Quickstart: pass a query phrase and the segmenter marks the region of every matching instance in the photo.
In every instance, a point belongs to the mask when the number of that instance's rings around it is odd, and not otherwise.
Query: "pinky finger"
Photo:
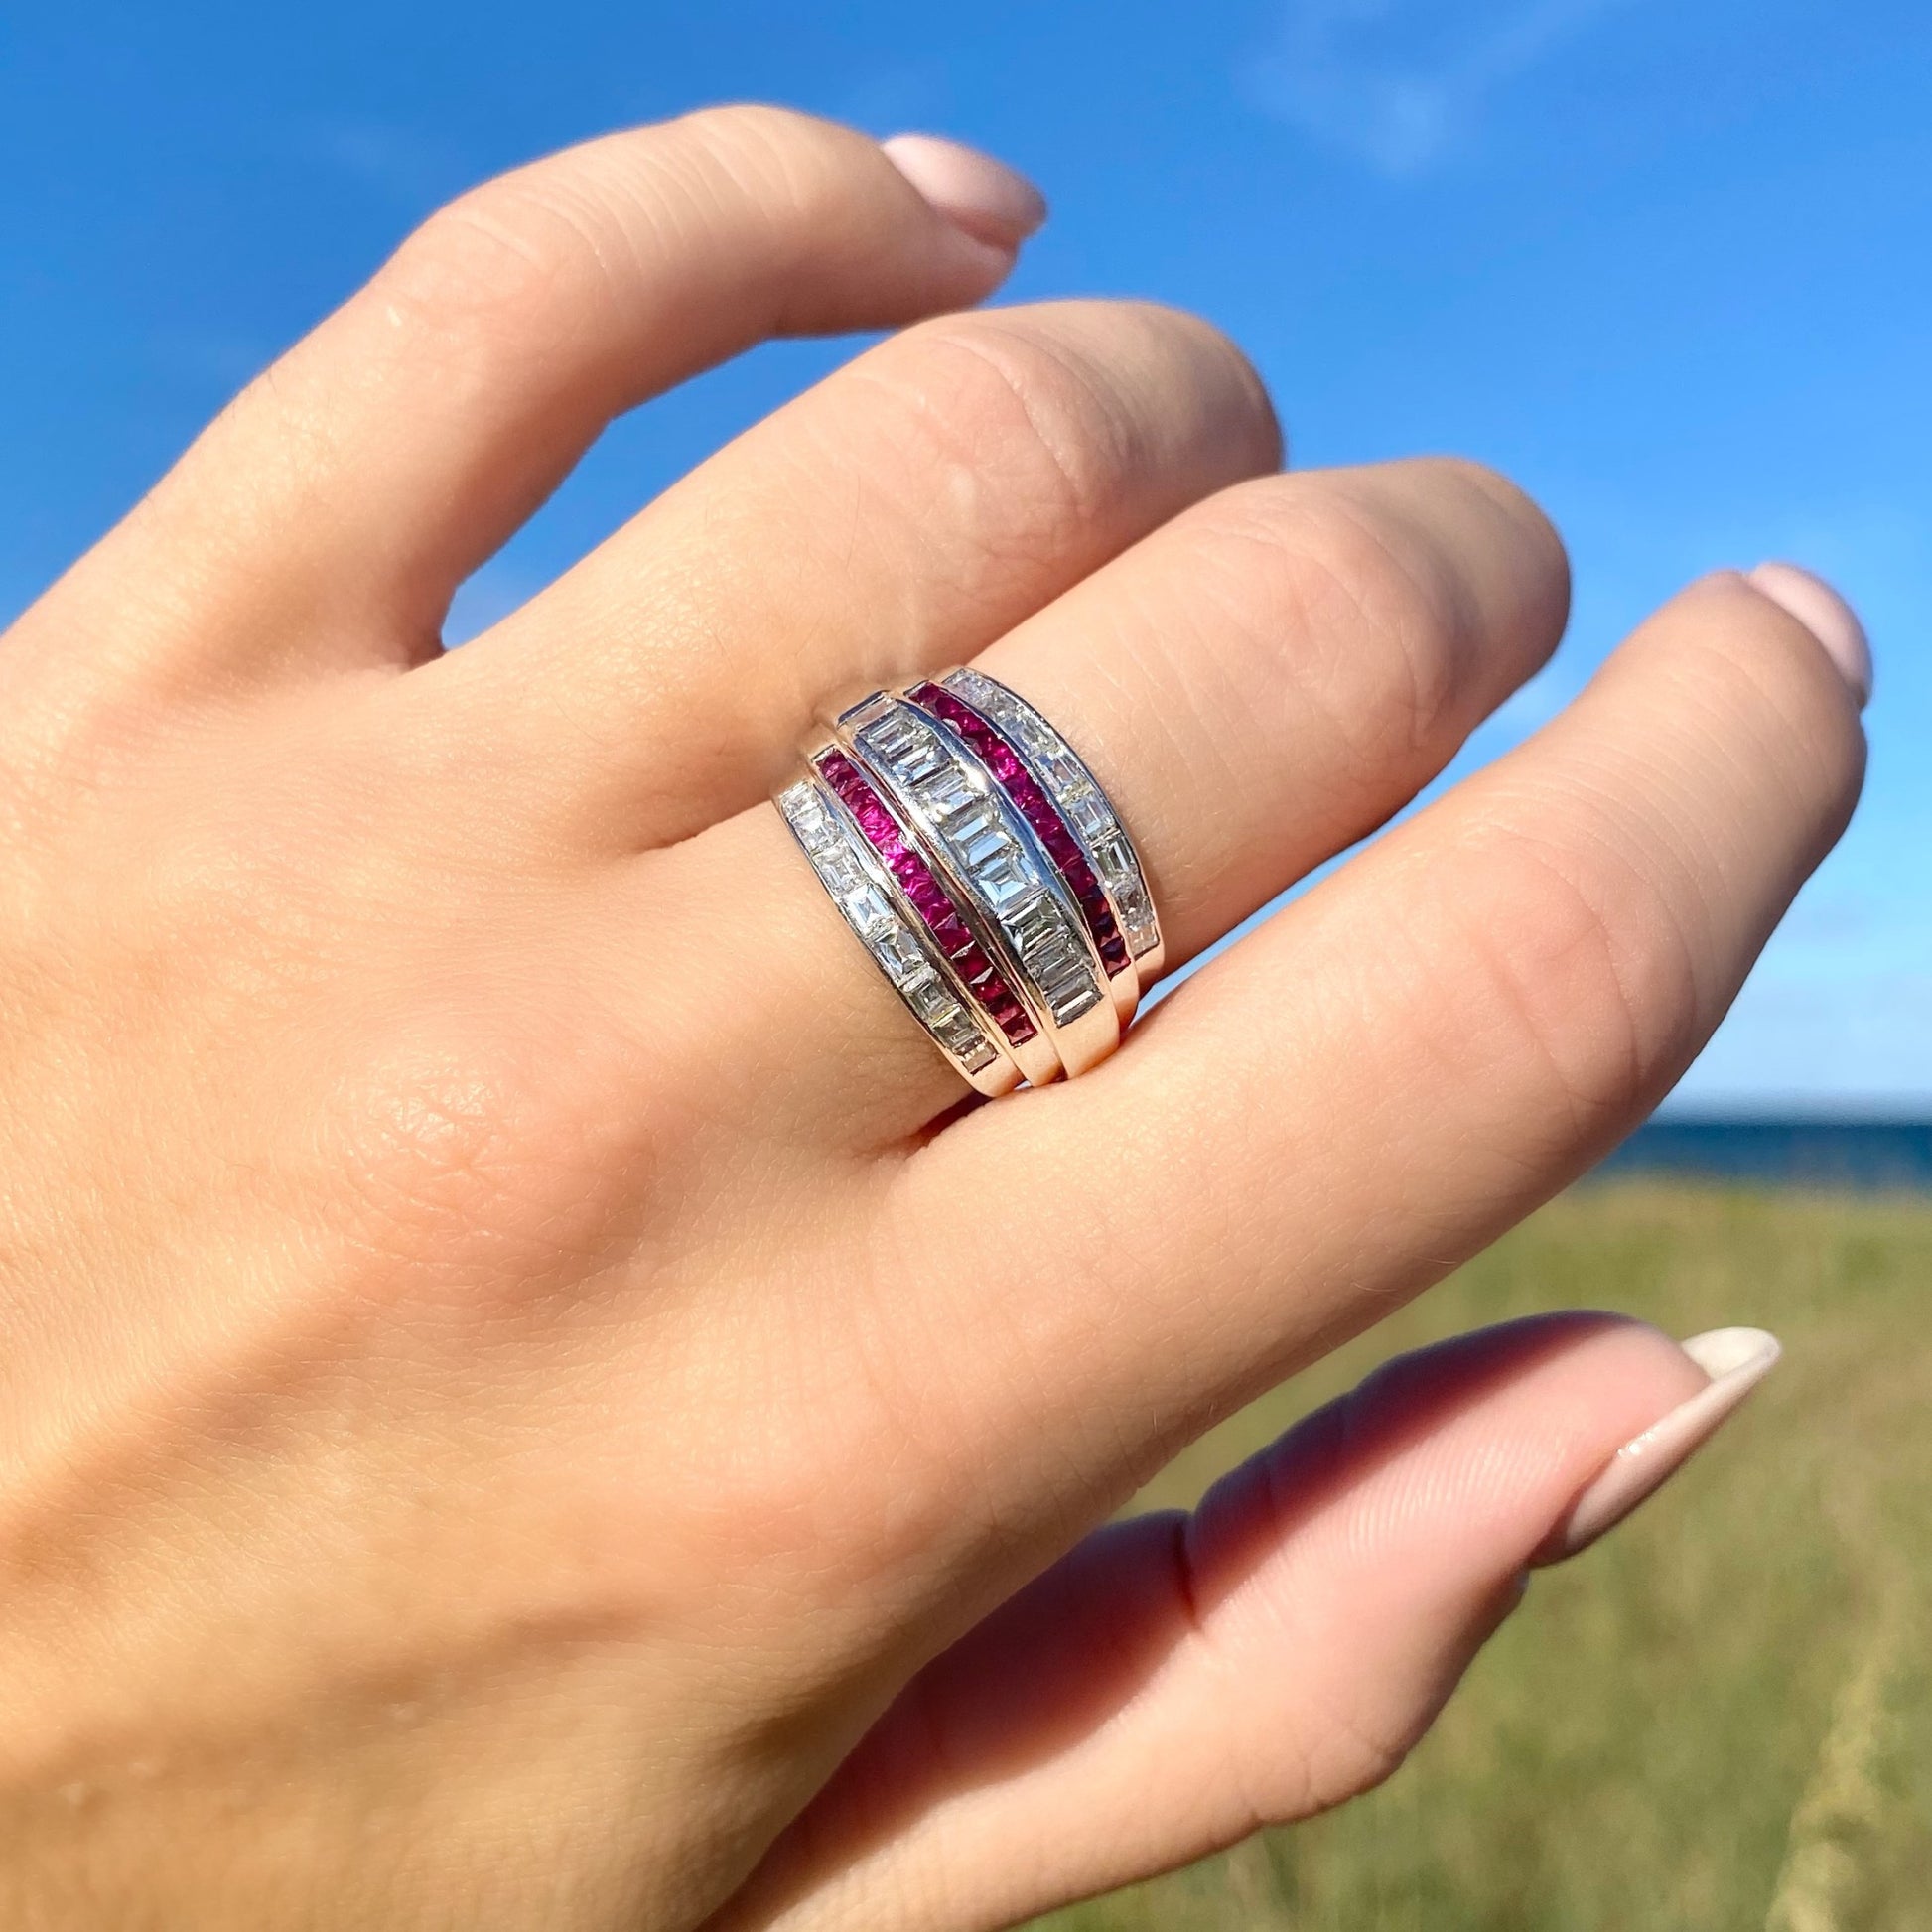
[[[1139,1517],[1098,1531],[913,1681],[718,1922],[714,1932],[813,1932],[889,1922],[901,1932],[961,1932],[1000,1926],[1202,1857],[1265,1825],[1287,1823],[1339,1803],[1386,1778],[1428,1727],[1476,1651],[1520,1600],[1530,1568],[1574,1554],[1637,1505],[1711,1434],[1777,1359],[1776,1343],[1756,1330],[1728,1329],[1678,1346],[1650,1327],[1610,1316],[1563,1313],[1495,1327],[1394,1361],[1223,1480],[1194,1513]]]

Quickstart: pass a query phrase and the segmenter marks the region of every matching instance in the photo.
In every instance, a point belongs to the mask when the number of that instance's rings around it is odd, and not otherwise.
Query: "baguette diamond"
[[[1083,846],[1133,957],[1138,960],[1160,945],[1160,928],[1137,852],[1101,787],[1064,738],[1030,704],[1002,684],[967,667],[948,673],[941,686],[982,716],[1009,744]]]
[[[939,950],[976,1001],[1015,1045],[1033,1038],[1035,1029],[1024,1006],[993,967],[952,901],[919,853],[905,842],[896,818],[845,754],[832,750],[815,761],[818,772],[851,814],[866,842],[891,872]]]
[[[855,741],[867,761],[916,806],[933,828],[952,865],[990,914],[1058,1028],[1072,1024],[1108,997],[1101,984],[1081,917],[1019,812],[971,751],[944,726],[907,703],[893,701],[855,726]]]
[[[777,793],[775,803],[841,915],[947,1059],[983,1097],[1080,1075],[1115,1051],[1166,957],[1160,925],[1133,843],[1102,788],[1064,739],[1025,700],[979,672],[958,670],[873,694],[825,718],[804,749],[804,773]]]
[[[893,891],[861,832],[812,780],[799,780],[777,795],[778,808],[849,925],[919,1020],[967,1074],[982,1074],[1000,1058],[983,1021],[951,991],[946,971],[913,921],[896,910]]]
[[[952,692],[929,682],[912,687],[909,694],[916,703],[951,726],[972,748],[1025,816],[1076,897],[1097,950],[1110,976],[1126,971],[1130,963],[1129,952],[1105,893],[1084,850],[1066,820],[1025,764],[1012,743],[988,720]]]

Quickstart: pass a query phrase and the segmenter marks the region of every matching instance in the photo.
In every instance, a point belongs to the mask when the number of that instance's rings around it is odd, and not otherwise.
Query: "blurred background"
[[[1081,1926],[1844,1931],[1932,1925],[1932,1715],[1920,1599],[1932,1595],[1923,1298],[1931,1236],[1932,1075],[1932,9],[1902,0],[1079,0],[1066,4],[616,4],[614,0],[332,0],[328,6],[64,4],[0,14],[0,619],[13,615],[134,499],[229,394],[352,287],[432,206],[482,176],[586,135],[727,97],[776,98],[885,132],[920,128],[972,139],[1033,173],[1055,207],[1004,298],[1131,292],[1201,310],[1241,341],[1272,385],[1303,466],[1454,450],[1508,470],[1555,515],[1576,561],[1577,617],[1557,662],[1475,737],[1457,770],[1495,756],[1561,707],[1626,627],[1694,573],[1785,555],[1833,576],[1865,616],[1879,664],[1865,803],[1666,1112],[1677,1118],[1312,1383],[1234,1421],[1162,1480],[1173,1501],[1377,1352],[1500,1314],[1566,1302],[1631,1309],[1680,1333],[1732,1320],[1779,1328],[1791,1360],[1707,1467],[1574,1572],[1548,1577],[1418,1758],[1368,1804],[1071,1916]],[[617,426],[539,519],[466,587],[453,641],[514,605],[721,441],[851,352],[850,343],[774,345]]]

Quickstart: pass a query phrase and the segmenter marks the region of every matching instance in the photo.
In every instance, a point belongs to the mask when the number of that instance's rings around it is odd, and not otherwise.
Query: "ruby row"
[[[908,696],[923,709],[944,722],[963,738],[1010,797],[1048,854],[1077,900],[1096,949],[1110,978],[1124,972],[1131,957],[1105,893],[1076,835],[1023,760],[1017,749],[997,726],[944,687],[927,680],[909,689]]]
[[[957,906],[920,854],[905,841],[892,812],[850,759],[833,749],[817,758],[814,768],[851,814],[864,836],[891,872],[945,957],[983,1010],[993,1019],[1009,1041],[1022,1044],[1036,1034],[1034,1023],[970,931]]]

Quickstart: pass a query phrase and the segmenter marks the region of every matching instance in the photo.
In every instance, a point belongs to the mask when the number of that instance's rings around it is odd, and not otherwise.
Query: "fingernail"
[[[1022,175],[974,148],[933,136],[909,133],[893,136],[881,144],[885,153],[926,201],[956,226],[980,240],[1012,253],[1044,222],[1048,207],[1040,191]]]
[[[1870,699],[1873,682],[1873,663],[1866,633],[1856,612],[1830,584],[1813,573],[1788,562],[1772,561],[1760,564],[1746,574],[1751,583],[1809,628],[1837,666],[1862,709]]]
[[[1757,1328],[1735,1327],[1714,1330],[1681,1342],[1682,1350],[1710,1377],[1709,1384],[1624,1446],[1576,1501],[1556,1545],[1557,1559],[1574,1556],[1625,1518],[1662,1485],[1722,1426],[1779,1361],[1782,1349],[1774,1336]]]

